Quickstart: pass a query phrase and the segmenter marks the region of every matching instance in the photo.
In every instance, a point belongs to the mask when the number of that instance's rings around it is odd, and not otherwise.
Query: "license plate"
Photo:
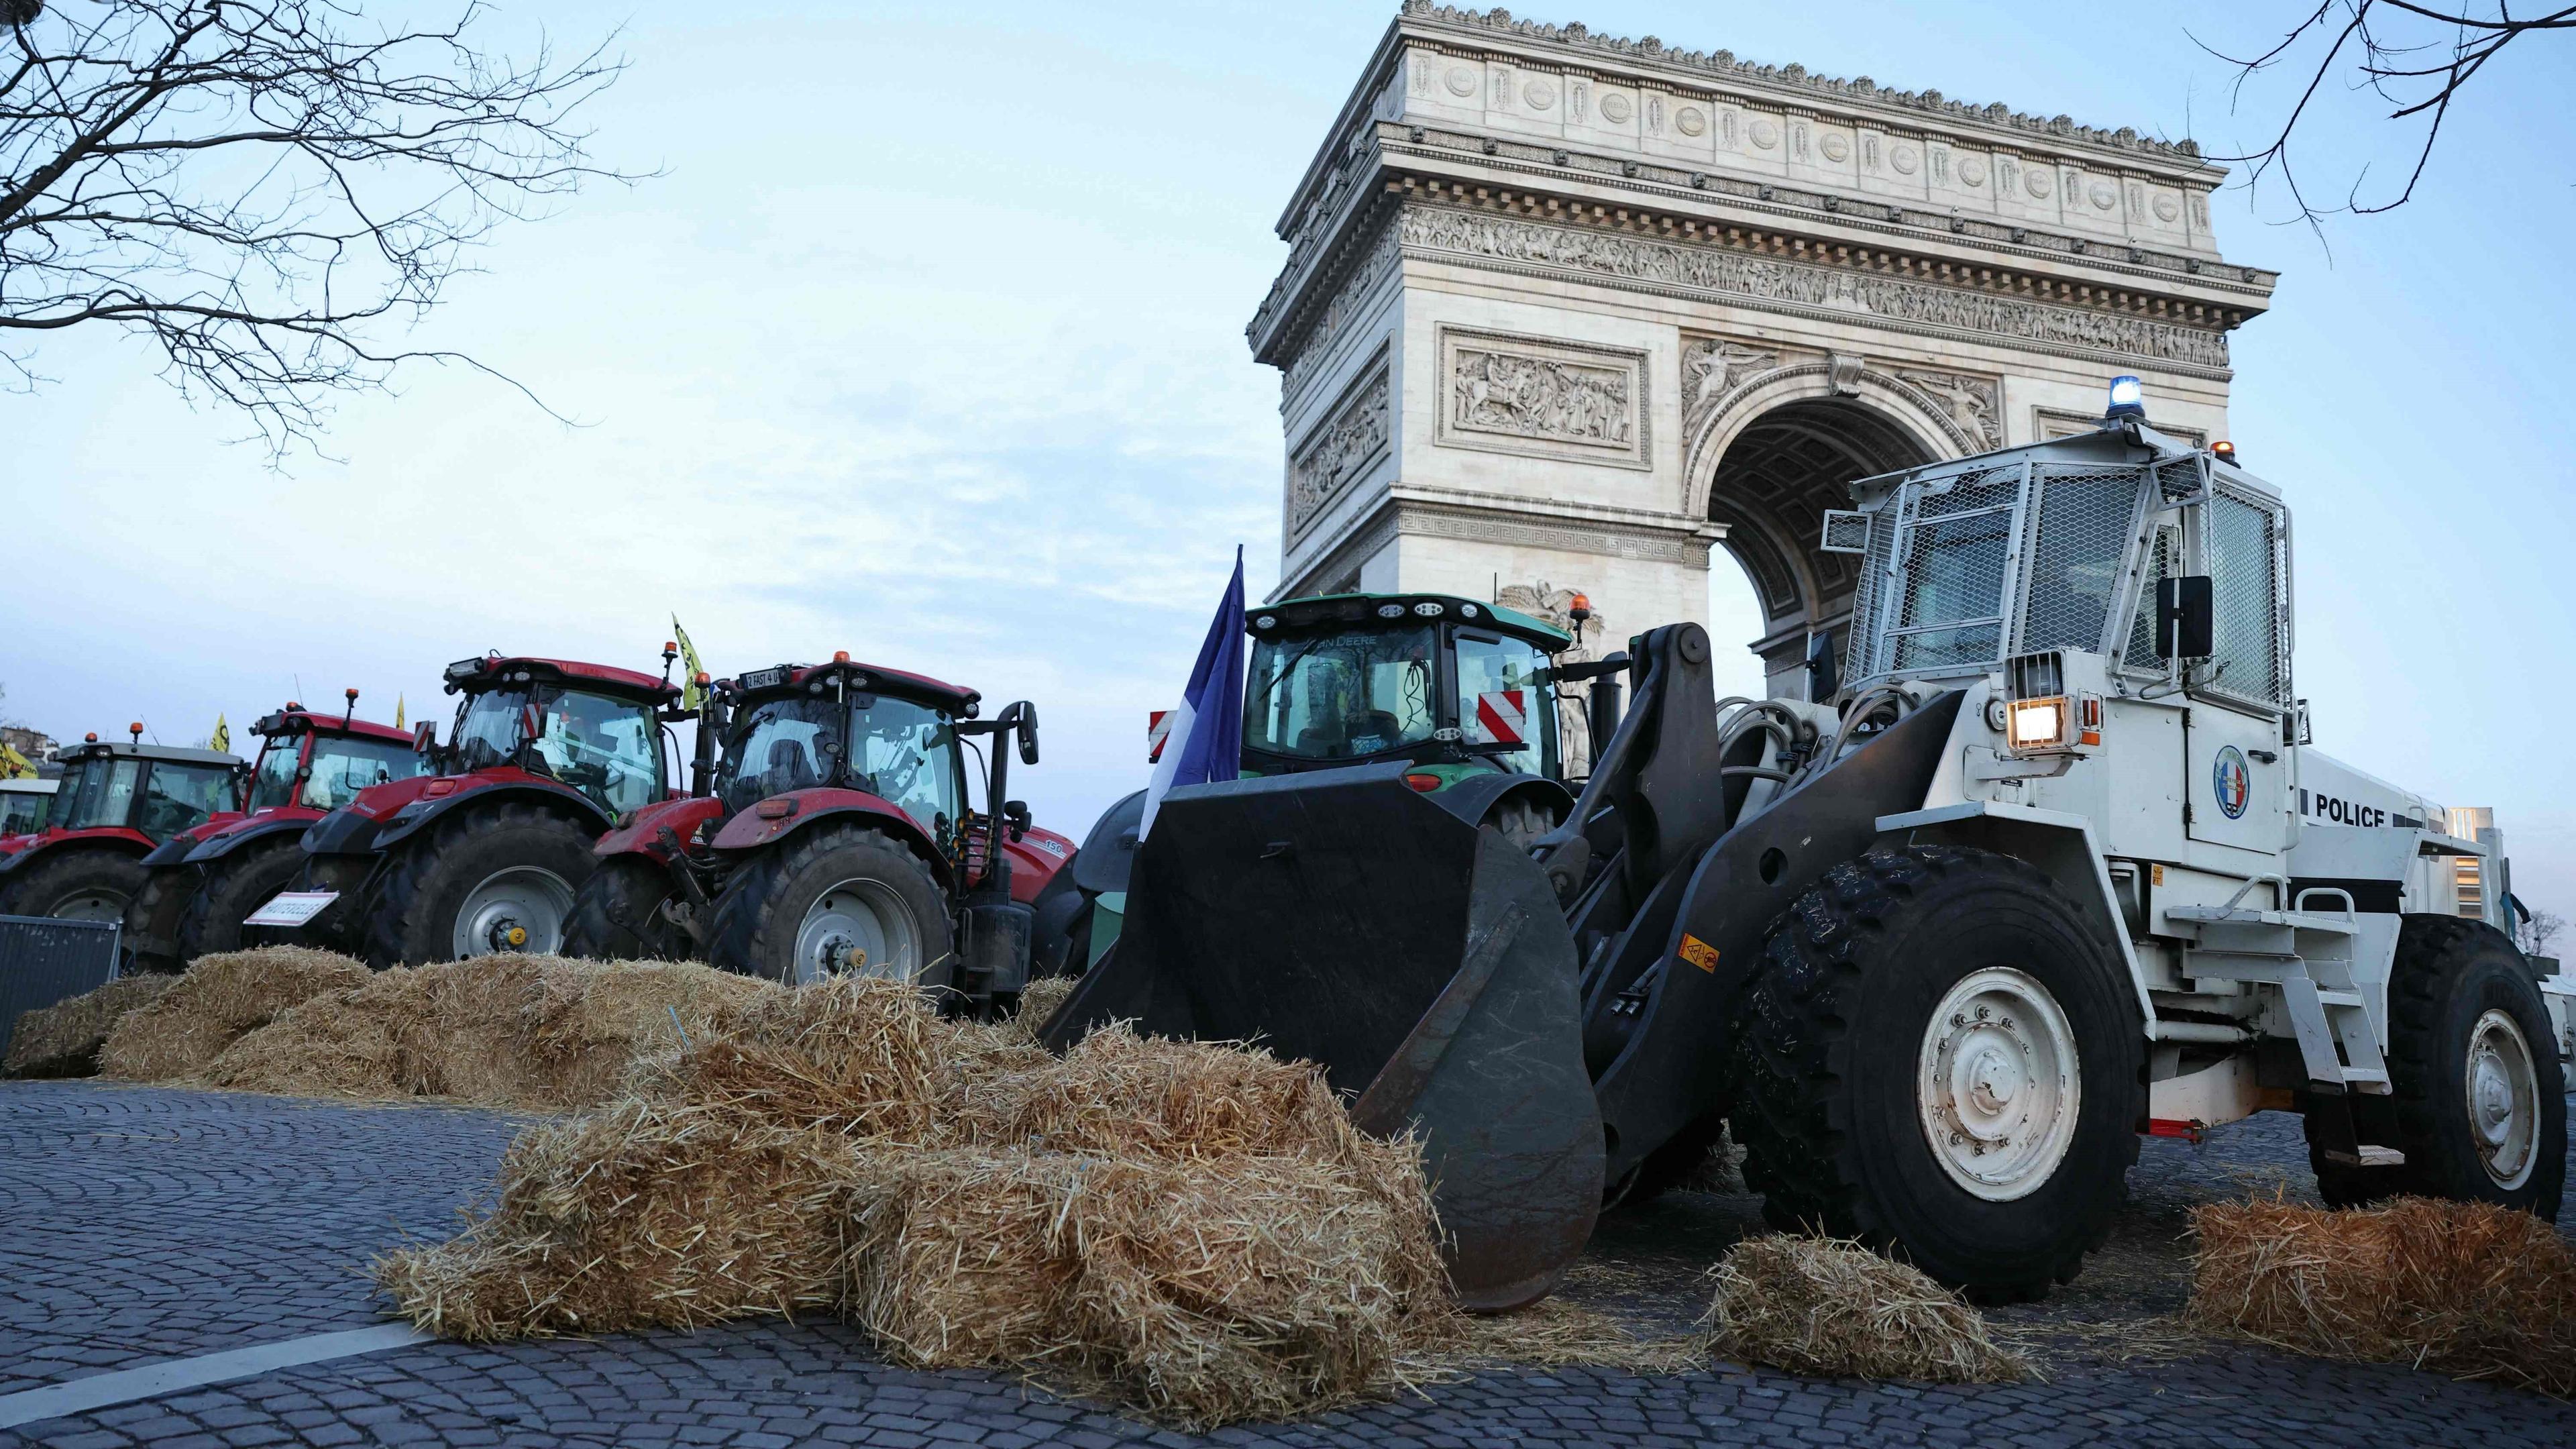
[[[279,894],[245,918],[243,924],[252,926],[299,927],[307,924],[338,898],[339,893],[334,891],[287,891]]]

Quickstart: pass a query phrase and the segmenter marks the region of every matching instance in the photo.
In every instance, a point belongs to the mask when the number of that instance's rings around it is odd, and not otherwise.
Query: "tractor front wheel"
[[[521,803],[504,803],[441,820],[424,839],[407,840],[366,915],[366,958],[378,970],[401,964],[419,965],[500,953],[554,954],[560,952],[578,888],[596,869],[592,831],[566,816]]]
[[[277,894],[294,886],[307,861],[293,834],[281,834],[241,846],[204,866],[197,887],[188,902],[177,933],[181,959],[191,961],[200,956],[242,950],[255,943],[243,921]]]
[[[644,856],[622,855],[603,862],[576,894],[562,949],[567,956],[604,960],[691,960],[698,955],[695,940],[668,913],[677,896],[671,868]]]
[[[1775,927],[1737,1024],[1738,1080],[1732,1127],[1747,1149],[1746,1180],[1766,1194],[1766,1218],[1860,1239],[1988,1302],[2035,1297],[2073,1276],[2106,1235],[2137,1152],[2136,1128],[2144,1113],[2143,1035],[2125,974],[2105,943],[2045,873],[2020,860],[1962,847],[1882,849],[1836,867],[1794,904]]]
[[[180,939],[185,912],[201,878],[201,868],[183,865],[145,866],[145,879],[125,910],[122,936],[128,955],[128,970],[169,975],[181,971],[192,957]]]
[[[59,848],[0,879],[0,914],[122,923],[132,902],[145,886],[148,872],[137,857],[111,849],[93,848]]]
[[[2452,1200],[2496,1202],[2554,1220],[2565,1188],[2567,1134],[2565,1085],[2547,1008],[2526,961],[2501,932],[2479,921],[2412,913],[2403,918],[2388,987],[2390,1093],[2364,1125],[2365,1142],[2379,1125],[2405,1159],[2402,1164],[2360,1166],[2332,1161],[2311,1131],[2311,1159],[2322,1197],[2332,1206],[2356,1206],[2402,1192]]]
[[[954,977],[951,922],[942,891],[925,863],[900,841],[866,827],[824,824],[801,833],[738,868],[716,901],[707,957],[717,967],[793,985],[849,974],[905,981],[928,987],[946,986]]]

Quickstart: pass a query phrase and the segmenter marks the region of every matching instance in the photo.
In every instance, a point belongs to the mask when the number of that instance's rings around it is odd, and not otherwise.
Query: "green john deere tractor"
[[[1614,726],[1624,655],[1595,663],[1557,665],[1553,659],[1576,642],[1566,631],[1516,610],[1448,595],[1353,593],[1294,599],[1246,612],[1249,646],[1240,770],[1249,779],[1369,766],[1402,768],[1405,782],[1459,816],[1524,849],[1562,821],[1572,806],[1559,727],[1559,688],[1578,680],[1593,680],[1589,709],[1593,738],[1605,738]],[[1038,898],[1033,974],[1080,974],[1114,945],[1124,913],[1128,876],[1137,848],[1145,791],[1118,800],[1098,821],[1072,864]]]

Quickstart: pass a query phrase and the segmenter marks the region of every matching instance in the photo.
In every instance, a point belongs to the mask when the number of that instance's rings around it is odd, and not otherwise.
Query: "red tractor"
[[[134,724],[129,744],[101,743],[94,733],[57,756],[65,768],[44,830],[0,839],[0,914],[121,922],[149,876],[143,859],[164,842],[216,816],[240,811],[245,763],[228,752],[141,744],[142,725]]]
[[[699,730],[698,794],[646,808],[597,841],[599,868],[579,893],[566,950],[599,958],[702,956],[719,967],[793,984],[851,972],[947,988],[950,1002],[985,1016],[1014,1002],[1027,979],[1031,902],[1075,852],[1069,838],[1031,826],[1026,805],[1007,799],[1008,756],[1014,744],[1024,764],[1038,761],[1036,710],[1024,701],[980,721],[978,693],[909,672],[851,662],[845,651],[823,666],[782,665],[713,684]],[[983,814],[969,808],[965,739],[992,736]],[[1002,849],[991,850],[995,816],[1002,821]]]
[[[353,719],[358,690],[350,689],[345,714],[337,719],[292,702],[251,727],[263,742],[251,775],[245,813],[223,812],[167,839],[141,861],[149,874],[125,912],[124,943],[134,969],[175,972],[200,955],[235,950],[247,944],[243,918],[297,878],[305,859],[297,845],[307,827],[370,786],[412,778],[428,769],[408,734],[391,726]]]
[[[463,696],[448,743],[437,744],[434,724],[422,723],[413,742],[434,773],[372,786],[316,821],[301,838],[305,862],[299,886],[253,914],[251,925],[290,928],[288,937],[361,955],[376,967],[437,962],[507,951],[558,952],[577,891],[596,866],[590,846],[601,833],[671,796],[665,722],[685,717],[670,708],[681,692],[664,678],[612,666],[494,653],[447,666],[444,688]]]

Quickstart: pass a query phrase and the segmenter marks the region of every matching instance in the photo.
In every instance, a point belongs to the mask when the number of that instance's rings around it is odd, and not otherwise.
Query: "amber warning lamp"
[[[1579,634],[1581,625],[1591,617],[1592,611],[1587,594],[1576,592],[1571,597],[1568,608],[1568,616],[1575,624]]]
[[[847,650],[835,650],[832,661],[836,664],[847,664],[851,657]]]
[[[2220,461],[2235,464],[2239,462],[2236,447],[2230,440],[2219,440],[2211,444],[2211,452]]]
[[[144,725],[138,721],[129,724],[128,728],[134,744],[139,745],[141,736],[144,731]]]

